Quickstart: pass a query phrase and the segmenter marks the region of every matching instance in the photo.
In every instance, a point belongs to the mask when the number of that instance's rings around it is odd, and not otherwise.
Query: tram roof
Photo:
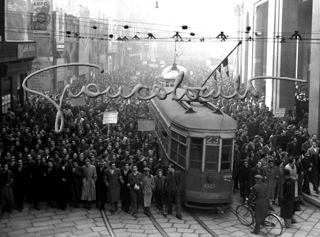
[[[161,100],[157,98],[153,99],[153,101],[166,119],[175,124],[183,127],[191,129],[206,130],[233,130],[237,129],[237,124],[235,120],[225,113],[221,114],[215,113],[209,108],[198,102],[192,102],[190,105],[196,113],[186,113],[186,109],[181,105],[180,105],[178,101],[172,100],[172,94],[169,94],[165,100]]]

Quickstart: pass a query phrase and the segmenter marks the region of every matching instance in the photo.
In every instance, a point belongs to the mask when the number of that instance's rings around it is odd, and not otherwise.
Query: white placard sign
[[[118,112],[104,112],[103,115],[103,124],[116,124],[118,119]]]
[[[138,131],[155,131],[155,122],[154,120],[146,119],[138,119]]]
[[[286,108],[279,108],[274,111],[274,116],[277,117],[281,118],[285,116]]]

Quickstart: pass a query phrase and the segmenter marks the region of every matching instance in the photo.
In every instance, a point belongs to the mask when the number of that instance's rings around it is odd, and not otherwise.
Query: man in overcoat
[[[285,223],[285,226],[288,228],[292,227],[292,221],[294,212],[295,192],[295,181],[291,178],[290,174],[290,170],[286,169],[284,169],[284,176],[285,180],[283,186],[283,195],[281,205],[280,216],[284,219]]]
[[[162,169],[158,169],[156,173],[158,174],[154,177],[155,189],[154,195],[155,197],[157,210],[158,214],[161,210],[165,218],[167,215],[165,208],[166,208],[166,199],[165,192],[166,182],[166,178],[167,177],[163,176],[163,171]]]
[[[247,197],[248,199],[248,197],[250,193],[249,178],[251,167],[248,163],[248,159],[244,159],[246,160],[243,160],[243,164],[242,165],[239,169],[239,173],[240,191],[240,195],[243,200],[244,203]]]
[[[268,196],[270,201],[270,202],[269,206],[270,210],[274,211],[274,209],[272,206],[272,202],[274,202],[275,194],[275,188],[277,180],[277,172],[274,165],[274,160],[269,158],[268,165],[264,166],[263,168],[265,171],[265,176],[267,187]]]
[[[142,204],[144,208],[144,212],[148,217],[150,214],[150,209],[153,191],[154,189],[154,179],[152,175],[150,173],[150,169],[149,167],[145,167],[144,170],[144,174],[142,179],[142,183],[141,187],[142,191]]]
[[[257,235],[258,235],[260,231],[260,227],[269,213],[269,201],[267,189],[267,185],[263,182],[263,177],[260,175],[255,175],[256,184],[252,187],[251,192],[248,199],[248,205],[250,205],[254,198],[256,203],[255,206],[255,227],[253,232],[250,232]]]
[[[95,201],[96,199],[96,193],[95,182],[97,178],[96,169],[96,167],[95,166],[90,164],[90,160],[87,158],[85,162],[86,162],[86,165],[82,167],[84,176],[83,179],[83,183],[81,195],[81,201],[82,199],[85,203],[84,207],[90,210],[92,205],[92,201]]]
[[[58,197],[57,194],[58,189],[57,191],[58,186],[57,183],[58,183],[57,176],[57,170],[53,165],[53,160],[49,159],[47,162],[47,166],[45,170],[44,177],[44,188],[46,192],[45,198],[48,200],[48,203],[50,207],[54,207],[54,201],[56,201]]]
[[[104,179],[104,175],[106,168],[105,163],[106,165],[106,163],[103,159],[99,161],[99,164],[97,168],[97,172],[96,189],[96,204],[97,208],[104,209],[105,207],[105,203],[107,200],[107,188]]]
[[[12,172],[13,171],[10,171],[8,167],[8,163],[5,163],[0,173],[0,188],[1,200],[3,208],[2,213],[6,207],[10,214],[14,206],[14,199],[13,190],[14,176]]]
[[[136,214],[138,210],[141,197],[141,191],[142,175],[139,171],[138,173],[138,168],[136,164],[133,164],[132,167],[132,172],[128,177],[128,185],[126,186],[130,187],[130,195],[131,203],[132,215],[134,218],[138,218]]]
[[[42,163],[41,165],[41,160],[40,156],[37,156],[36,159],[36,163],[35,163],[30,167],[30,171],[32,182],[32,195],[34,203],[34,207],[36,210],[40,210],[39,205],[41,198],[42,198],[43,190],[44,176],[46,168]]]
[[[120,196],[122,209],[126,212],[129,213],[130,209],[130,190],[128,186],[128,181],[129,183],[128,177],[129,179],[129,175],[132,171],[129,168],[129,163],[125,163],[123,169],[121,169],[121,174],[122,180],[120,180],[121,182],[121,187]]]
[[[60,166],[57,173],[58,193],[58,206],[61,210],[65,210],[67,206],[68,197],[69,179],[68,175],[69,173],[67,163],[67,161],[63,160],[61,162],[61,168]]]
[[[117,209],[117,204],[120,198],[120,184],[121,174],[120,169],[115,167],[115,162],[111,161],[109,165],[110,167],[104,171],[104,181],[106,185],[107,189],[107,199],[110,204],[111,208],[111,214],[114,214]]]
[[[174,164],[169,164],[168,169],[169,173],[168,171],[166,178],[166,187],[168,206],[168,214],[172,214],[172,203],[174,198],[176,205],[176,216],[178,219],[182,219],[181,208],[181,200],[180,195],[182,183],[180,173],[176,171],[175,172]]]
[[[79,204],[81,200],[82,182],[83,176],[84,176],[82,167],[78,165],[77,159],[73,159],[72,162],[72,167],[73,168],[69,169],[70,175],[69,173],[70,179],[71,199],[71,204],[73,204],[75,208],[78,208]]]
[[[26,191],[27,184],[29,180],[29,176],[30,176],[28,168],[25,166],[23,166],[23,162],[20,158],[17,162],[17,167],[14,168],[13,171],[12,170],[15,179],[14,186],[13,185],[14,191],[14,196],[17,203],[17,208],[20,213],[23,210],[24,202]]]

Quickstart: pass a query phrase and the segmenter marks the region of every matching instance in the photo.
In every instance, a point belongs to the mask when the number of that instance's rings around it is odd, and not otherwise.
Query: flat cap
[[[254,176],[256,180],[257,179],[261,179],[262,181],[263,177],[260,175],[258,174]]]

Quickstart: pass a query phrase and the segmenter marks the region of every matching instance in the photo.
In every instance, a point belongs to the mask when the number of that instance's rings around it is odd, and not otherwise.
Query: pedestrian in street
[[[285,181],[283,187],[283,195],[281,205],[280,216],[284,219],[286,228],[291,228],[293,223],[296,221],[293,219],[295,196],[294,198],[295,192],[295,181],[291,178],[290,174],[290,170],[286,169],[284,169],[284,175]]]
[[[161,210],[165,218],[167,216],[166,207],[166,193],[165,189],[166,185],[166,178],[167,177],[163,176],[163,171],[162,169],[158,169],[156,173],[158,174],[154,177],[155,189],[154,196],[155,196],[157,212],[158,214]]]
[[[96,189],[96,204],[97,208],[104,209],[105,207],[105,203],[107,200],[107,189],[106,184],[104,178],[104,173],[106,169],[106,165],[105,167],[106,162],[103,159],[98,162],[98,167],[96,168],[97,172]]]
[[[149,167],[145,167],[144,170],[144,174],[142,180],[141,188],[142,192],[142,204],[144,209],[144,213],[148,216],[151,214],[150,209],[154,187],[154,178],[150,173],[151,169]]]
[[[274,160],[269,158],[268,165],[263,167],[264,170],[266,175],[265,178],[267,186],[268,197],[270,202],[269,205],[270,210],[274,211],[272,204],[274,204],[275,192],[275,188],[278,176],[277,175],[276,170],[274,164]]]
[[[12,170],[15,180],[14,185],[13,187],[15,200],[17,204],[17,208],[20,213],[23,209],[25,196],[26,196],[26,190],[27,184],[29,180],[29,175],[30,177],[29,171],[27,167],[23,165],[22,159],[18,159],[20,160],[17,160],[17,166]]]
[[[251,192],[248,199],[248,205],[250,206],[252,201],[255,199],[255,208],[254,213],[255,211],[255,227],[253,232],[250,233],[257,235],[260,233],[260,228],[268,214],[269,214],[269,202],[267,185],[263,182],[263,177],[260,175],[255,175],[254,177],[256,181],[256,184],[252,187]]]
[[[305,194],[310,195],[310,188],[309,177],[312,167],[311,169],[310,163],[310,159],[307,155],[306,157],[305,151],[301,151],[301,160],[303,171],[304,169],[303,176],[303,185],[302,189]]]
[[[182,183],[180,173],[176,171],[175,170],[174,164],[170,163],[168,167],[168,171],[166,178],[166,187],[168,206],[168,214],[172,214],[172,204],[174,199],[176,206],[176,216],[178,219],[182,219],[181,208],[181,200],[180,195]]]
[[[125,163],[123,169],[121,169],[121,175],[122,179],[121,186],[120,196],[122,209],[127,213],[130,213],[130,189],[128,186],[129,179],[129,175],[132,171],[130,169],[130,165],[129,163]]]
[[[87,157],[86,161],[86,165],[82,167],[83,169],[83,174],[84,172],[82,191],[81,196],[81,200],[83,200],[85,202],[84,207],[90,210],[92,205],[92,201],[95,201],[96,199],[96,193],[95,182],[97,178],[96,169],[96,167],[95,166],[90,164],[90,161]]]
[[[311,183],[312,181],[314,192],[315,190],[316,194],[320,194],[319,187],[319,171],[318,167],[319,163],[319,149],[317,146],[317,142],[318,141],[314,140],[312,142],[312,147],[308,149],[306,155],[310,157],[310,165],[312,169],[311,168],[310,179]]]
[[[0,183],[1,197],[2,207],[2,212],[5,210],[9,211],[11,213],[12,210],[14,206],[14,197],[13,190],[14,176],[12,172],[12,171],[9,170],[8,163],[4,164],[2,169],[0,172]]]
[[[43,194],[44,175],[46,171],[46,165],[45,167],[42,163],[41,165],[41,158],[42,157],[38,156],[36,158],[36,163],[33,164],[30,169],[31,176],[32,182],[32,196],[34,204],[33,206],[36,210],[40,210],[39,204]]]
[[[66,165],[68,165],[67,161],[63,160],[62,160],[60,165],[61,165],[57,172],[58,194],[58,206],[61,210],[65,210],[67,206],[68,197],[69,185],[69,179],[68,175],[69,173],[68,168],[70,168]]]
[[[73,159],[72,163],[72,167],[70,170],[70,175],[69,173],[70,179],[71,197],[71,205],[74,205],[75,208],[78,208],[81,200],[82,185],[82,181],[83,177],[84,176],[82,167],[79,166],[78,163],[77,159]]]
[[[120,189],[121,191],[120,184],[120,180],[122,179],[120,169],[115,167],[115,162],[111,161],[109,165],[109,168],[104,171],[104,181],[107,188],[107,199],[110,204],[111,210],[110,209],[111,215],[115,213],[117,209],[117,205],[120,198]]]
[[[241,162],[243,163],[239,170],[239,174],[240,190],[240,195],[242,199],[243,203],[245,202],[248,197],[250,193],[249,181],[249,177],[251,168],[248,163],[248,159],[246,159]]]
[[[136,214],[138,210],[140,201],[141,199],[141,193],[142,175],[139,171],[138,173],[138,168],[136,164],[133,164],[132,167],[132,172],[133,173],[129,174],[128,181],[128,187],[130,187],[130,191],[131,207],[132,213],[131,213],[134,218],[138,218]]]
[[[254,186],[256,182],[255,175],[259,174],[260,175],[263,177],[265,177],[266,176],[265,171],[262,167],[262,162],[260,161],[258,161],[256,165],[252,168],[250,169],[249,180],[249,185],[250,189]]]
[[[53,207],[55,206],[54,202],[57,201],[58,196],[57,193],[59,184],[58,183],[58,175],[57,171],[58,171],[53,165],[53,160],[49,159],[47,162],[47,166],[44,175],[44,185],[45,193],[46,193],[45,197],[48,201],[48,205],[51,207]]]

